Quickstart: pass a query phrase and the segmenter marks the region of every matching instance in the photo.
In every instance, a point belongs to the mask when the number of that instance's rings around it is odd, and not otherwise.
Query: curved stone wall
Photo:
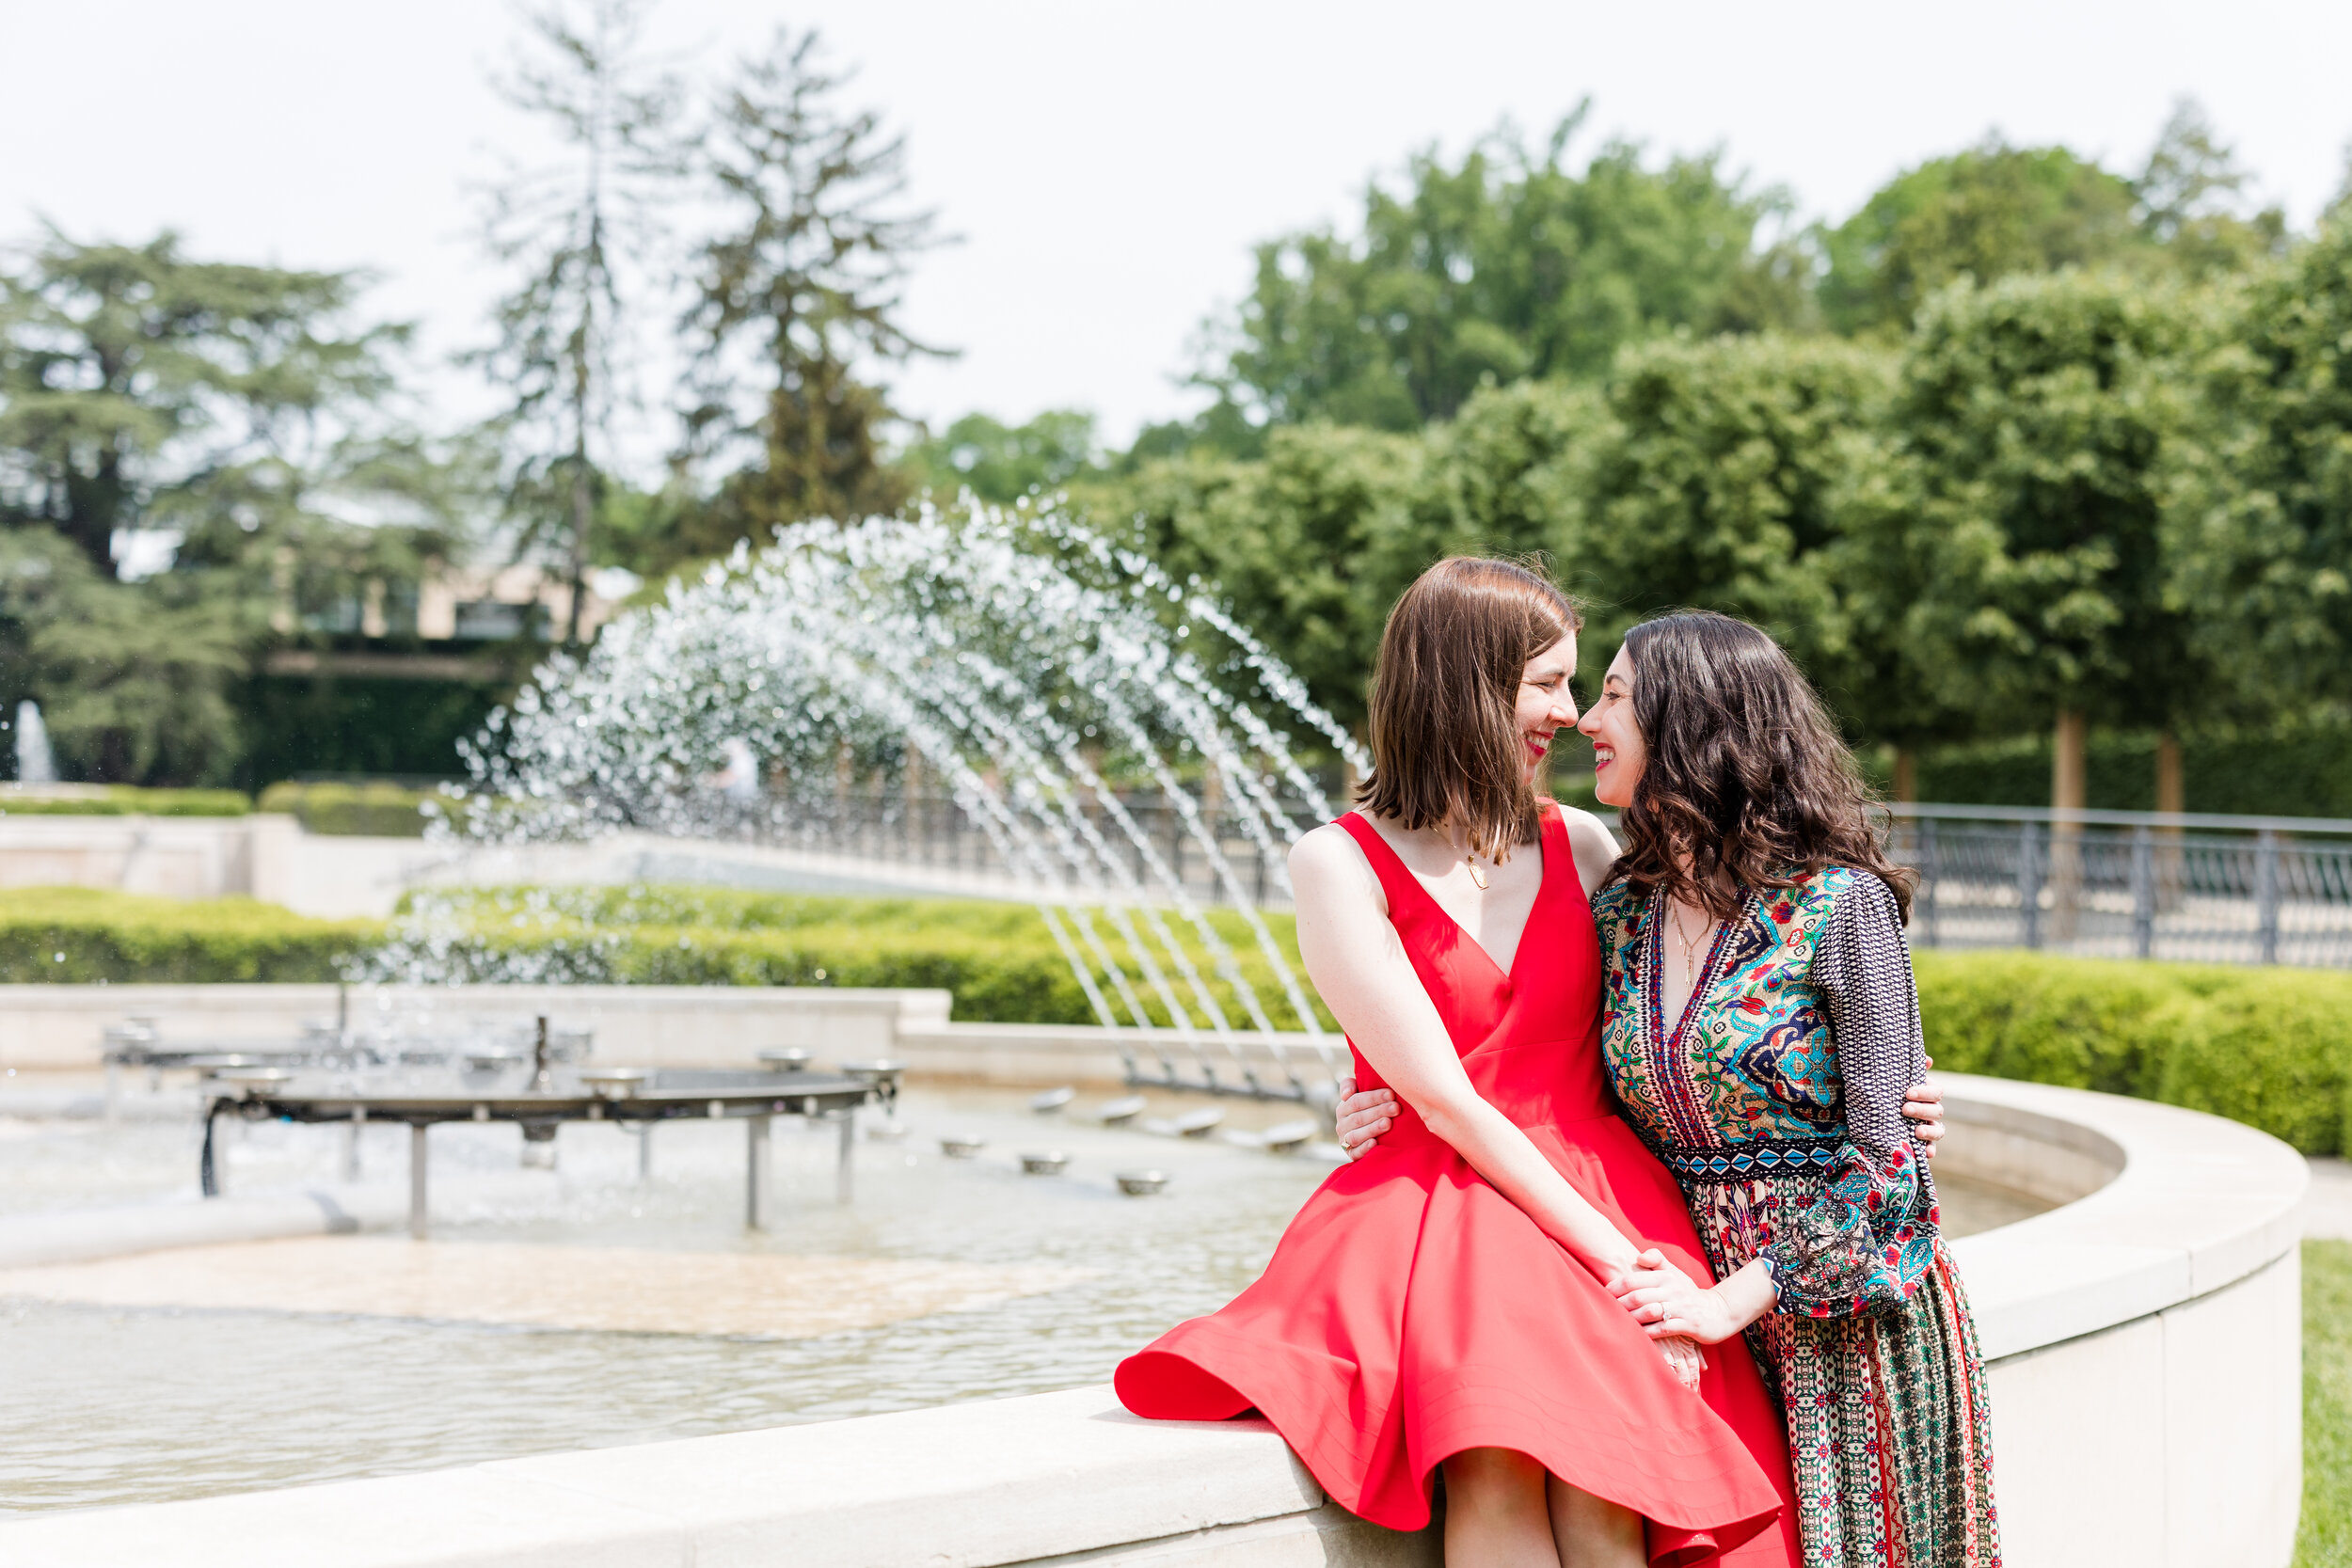
[[[2291,1559],[2301,1489],[2299,1235],[2296,1212],[2310,1178],[2302,1159],[2283,1144],[2234,1122],[2150,1102],[2031,1085],[1942,1076],[1956,1126],[1948,1142],[1953,1168],[2069,1202],[2053,1212],[1954,1243],[1988,1355],[2005,1561],[2016,1568],[2103,1562],[2284,1568]]]
[[[1146,1423],[1125,1416],[1101,1387],[680,1442],[560,1454],[373,1481],[0,1523],[0,1559],[68,1568],[151,1564],[390,1568],[596,1564],[603,1567],[977,1568],[1054,1560],[1228,1568],[1319,1563],[1390,1568],[1438,1561],[1433,1535],[1400,1536],[1354,1520],[1332,1506],[1263,1423]],[[2298,1289],[2296,1214],[2309,1174],[2290,1148],[2246,1127],[2170,1107],[2045,1086],[1946,1076],[1955,1128],[1945,1167],[2065,1204],[2048,1213],[1956,1243],[1990,1359],[2005,1561],[2017,1568],[2128,1562],[2145,1568],[2283,1568],[2291,1554],[2300,1481]]]

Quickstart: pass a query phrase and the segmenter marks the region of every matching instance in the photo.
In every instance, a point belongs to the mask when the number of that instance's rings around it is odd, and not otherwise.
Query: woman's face
[[[1514,716],[1523,743],[1520,755],[1523,780],[1532,787],[1536,786],[1544,772],[1549,751],[1558,730],[1577,723],[1578,714],[1569,689],[1578,650],[1572,632],[1531,658],[1524,668]]]
[[[1601,692],[1577,727],[1594,745],[1597,798],[1601,803],[1621,810],[1630,804],[1646,761],[1645,746],[1632,709],[1633,670],[1629,650],[1621,649],[1606,673]]]

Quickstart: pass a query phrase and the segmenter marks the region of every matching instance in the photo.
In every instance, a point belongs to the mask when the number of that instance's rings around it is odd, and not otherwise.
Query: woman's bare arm
[[[1377,878],[1345,830],[1330,825],[1301,838],[1290,856],[1299,950],[1311,978],[1357,1049],[1437,1134],[1603,1283],[1637,1269],[1642,1250],[1567,1182],[1518,1127],[1477,1094],[1391,924]]]

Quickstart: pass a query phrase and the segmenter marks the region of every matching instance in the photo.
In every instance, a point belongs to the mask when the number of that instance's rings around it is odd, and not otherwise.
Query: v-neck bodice
[[[1541,814],[1543,878],[1507,973],[1444,908],[1367,820],[1351,811],[1338,823],[1356,839],[1382,884],[1391,925],[1480,1093],[1523,1126],[1614,1114],[1599,1048],[1600,972],[1598,945],[1559,810],[1546,801]],[[1383,1142],[1397,1135],[1429,1136],[1409,1111]],[[1358,1053],[1357,1082],[1365,1088],[1384,1083]]]

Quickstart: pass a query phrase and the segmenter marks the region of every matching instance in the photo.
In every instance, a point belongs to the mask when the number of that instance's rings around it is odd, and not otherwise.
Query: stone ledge
[[[2213,1116],[2122,1097],[1965,1075],[1937,1074],[1955,1121],[1963,1126],[1995,1122],[2072,1156],[2116,1150],[2122,1170],[2106,1186],[2042,1215],[1954,1243],[1988,1357],[1996,1359],[2099,1331],[2219,1290],[2292,1251],[2299,1238],[2297,1212],[2309,1182],[2308,1166],[2292,1148],[2264,1133]],[[2076,1159],[2052,1160],[2054,1182],[2071,1185],[2080,1174]]]
[[[0,1526],[0,1556],[50,1568],[171,1562],[178,1568],[316,1568],[327,1542],[338,1568],[744,1568],[787,1562],[799,1568],[983,1568],[1121,1549],[1119,1560],[1211,1563],[1237,1547],[1245,1560],[1394,1563],[1396,1536],[1327,1509],[1319,1488],[1265,1422],[1155,1423],[1127,1416],[1105,1386],[1042,1395],[752,1433],[492,1463],[447,1471],[126,1509],[25,1517]],[[1229,1536],[1234,1528],[1279,1520],[1297,1526]]]

